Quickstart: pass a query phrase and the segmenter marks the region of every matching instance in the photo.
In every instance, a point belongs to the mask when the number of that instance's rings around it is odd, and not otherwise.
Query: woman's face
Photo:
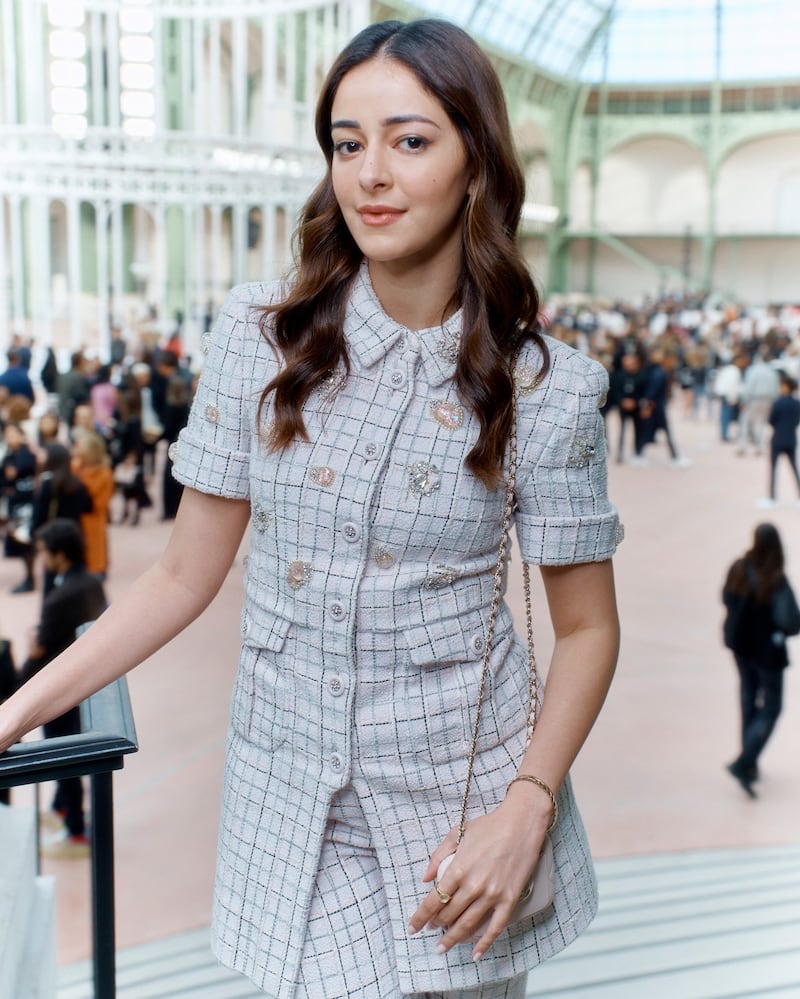
[[[461,262],[461,216],[470,181],[466,154],[460,135],[438,100],[423,88],[413,73],[394,60],[374,59],[355,68],[344,76],[333,101],[331,131],[334,149],[331,171],[334,192],[351,235],[372,266],[383,266],[397,275],[423,267],[429,277],[431,267],[444,266],[444,273],[458,272]]]

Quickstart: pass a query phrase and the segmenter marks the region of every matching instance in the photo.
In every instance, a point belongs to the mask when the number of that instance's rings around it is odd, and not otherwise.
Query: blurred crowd
[[[0,375],[0,519],[5,557],[18,559],[23,567],[22,578],[12,592],[30,592],[38,586],[34,569],[37,534],[46,523],[66,518],[79,524],[85,541],[87,568],[103,581],[109,572],[108,527],[113,523],[139,524],[141,511],[153,507],[164,520],[175,517],[182,487],[172,479],[169,449],[187,420],[196,380],[178,335],[130,343],[117,328],[112,335],[109,357],[103,359],[90,350],[77,350],[61,368],[52,349],[38,350],[34,344],[16,335],[7,352],[7,367]]]
[[[620,302],[599,304],[549,303],[546,322],[548,332],[598,359],[609,370],[610,388],[605,412],[618,415],[616,439],[609,442],[616,461],[647,465],[646,449],[661,436],[676,467],[688,464],[673,439],[668,414],[669,403],[680,405],[690,416],[718,420],[720,442],[733,443],[736,452],[770,455],[770,495],[764,498],[763,506],[775,502],[775,464],[783,454],[788,458],[800,491],[795,452],[800,403],[795,397],[800,373],[800,306],[777,306],[755,309],[739,304],[720,304],[711,298],[670,295],[635,305]]]

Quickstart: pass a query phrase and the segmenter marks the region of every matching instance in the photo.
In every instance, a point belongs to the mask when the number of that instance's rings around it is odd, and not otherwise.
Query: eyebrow
[[[433,120],[421,115],[414,114],[392,116],[384,119],[379,123],[383,127],[388,127],[393,125],[417,122],[429,124],[437,128],[441,127]],[[360,128],[359,122],[355,120],[345,119],[340,119],[331,122],[331,130],[338,128],[352,128],[356,129]]]

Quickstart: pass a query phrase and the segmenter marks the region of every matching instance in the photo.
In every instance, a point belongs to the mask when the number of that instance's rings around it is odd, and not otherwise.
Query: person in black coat
[[[5,507],[6,529],[4,539],[4,557],[22,559],[25,570],[25,578],[12,589],[11,593],[26,593],[34,590],[34,550],[32,538],[36,473],[36,458],[26,439],[22,427],[10,422],[4,429],[6,452],[0,464],[0,491]]]
[[[67,448],[57,442],[46,445],[44,462],[39,487],[34,497],[33,528],[34,533],[45,524],[55,519],[68,519],[73,521],[80,527],[81,515],[92,512],[93,502],[85,485],[72,471],[72,458]],[[53,579],[52,573],[45,566],[43,592],[46,597],[52,587]]]
[[[74,521],[62,518],[51,521],[37,531],[35,541],[46,568],[54,576],[54,587],[44,598],[40,618],[28,657],[21,669],[21,681],[26,682],[73,643],[80,627],[100,616],[107,604],[102,584],[86,569],[84,540],[80,528]],[[65,820],[66,838],[59,846],[64,856],[82,855],[89,851],[83,807],[83,787],[80,777],[71,777],[58,782],[52,809]],[[77,734],[80,730],[80,709],[76,707],[44,725],[45,738]]]
[[[796,601],[784,571],[784,553],[779,533],[772,523],[756,526],[752,547],[729,568],[722,596],[727,613],[724,628],[724,642],[733,653],[740,680],[742,746],[740,754],[727,768],[748,794],[755,798],[753,783],[759,778],[758,760],[774,729],[782,708],[783,671],[789,663],[785,636],[774,620],[773,597],[782,588],[787,588],[797,611]]]
[[[642,355],[637,344],[626,344],[616,364],[609,377],[609,387],[608,404],[618,410],[620,423],[617,453],[617,460],[620,464],[624,459],[624,442],[627,424],[632,427],[633,439],[633,458],[641,459],[642,444],[641,435],[642,423],[639,410],[645,387],[645,378]]]
[[[774,503],[776,499],[776,468],[779,457],[784,454],[789,461],[800,495],[800,474],[797,463],[797,429],[800,422],[800,402],[795,396],[797,382],[784,372],[780,378],[779,396],[772,405],[768,421],[773,428],[770,451],[770,501]]]

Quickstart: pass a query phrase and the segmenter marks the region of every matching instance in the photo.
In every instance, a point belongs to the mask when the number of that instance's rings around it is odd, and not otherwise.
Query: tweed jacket
[[[596,887],[586,837],[567,781],[561,791],[559,824],[553,832],[558,890],[553,907],[504,931],[485,958],[476,964],[465,945],[444,956],[435,954],[436,930],[408,937],[407,922],[428,889],[420,880],[430,853],[458,818],[502,520],[503,488],[488,490],[463,464],[477,436],[477,421],[458,400],[452,380],[461,327],[459,313],[438,328],[413,333],[384,314],[363,265],[352,290],[344,325],[351,371],[336,370],[303,408],[309,438],[273,454],[261,443],[271,412],[257,425],[258,396],[276,369],[275,355],[260,333],[254,308],[281,294],[280,285],[248,284],[232,290],[212,331],[190,419],[176,446],[174,474],[185,485],[216,495],[249,500],[252,510],[239,670],[233,696],[222,810],[213,931],[216,954],[278,999],[292,997],[331,795],[351,784],[361,798],[385,882],[401,986],[404,992],[466,988],[517,975],[560,950],[584,930],[596,910]],[[604,433],[599,411],[608,383],[601,365],[549,338],[550,371],[537,387],[540,351],[532,344],[520,356],[514,376],[519,404],[516,526],[522,554],[530,563],[554,565],[609,559],[619,539],[618,515],[607,499]],[[498,614],[469,815],[486,812],[500,801],[524,751],[528,662],[504,604]]]

